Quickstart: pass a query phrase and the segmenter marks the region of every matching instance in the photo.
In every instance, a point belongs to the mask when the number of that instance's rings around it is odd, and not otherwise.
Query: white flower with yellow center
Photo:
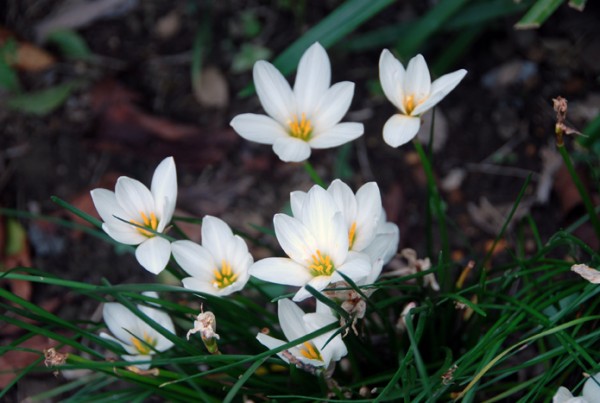
[[[439,103],[449,92],[453,90],[468,72],[463,69],[444,75],[432,82],[428,68],[423,56],[419,54],[410,60],[406,69],[388,50],[384,48],[379,61],[379,71],[382,88],[389,101],[398,109],[399,113],[392,116],[386,123],[383,130],[383,137],[386,143],[393,147],[397,147],[410,141],[416,136],[421,124],[420,116]]]
[[[342,214],[348,230],[348,236],[349,250],[368,254],[372,261],[380,259],[387,263],[396,252],[399,240],[399,231],[397,225],[386,221],[386,216],[382,206],[381,196],[378,186],[375,182],[370,182],[363,185],[355,194],[348,185],[339,179],[335,179],[326,190],[332,197],[338,209]],[[293,191],[290,196],[293,216],[298,216],[306,199],[306,193],[301,191]]]
[[[124,306],[118,303],[105,303],[103,309],[103,316],[105,323],[113,336],[103,332],[99,336],[120,344],[127,353],[121,357],[127,361],[149,361],[152,355],[158,352],[162,352],[167,350],[173,346],[172,342]],[[168,331],[175,334],[174,325],[169,315],[164,311],[154,308],[142,305],[137,305],[139,310],[159,324]],[[150,363],[136,364],[134,365],[144,371],[150,367]],[[159,298],[155,292],[146,292],[142,295],[153,298]]]
[[[297,162],[307,160],[311,153],[311,148],[322,149],[335,147],[360,137],[365,130],[361,123],[339,123],[350,107],[354,91],[354,84],[350,82],[340,82],[330,87],[331,75],[330,61],[325,50],[319,43],[314,43],[303,55],[300,60],[293,90],[278,70],[271,64],[265,61],[259,61],[254,65],[253,72],[254,82],[259,99],[268,116],[248,113],[236,116],[230,124],[239,135],[248,140],[273,146],[274,151],[284,162]]]
[[[292,341],[338,321],[338,319],[332,315],[330,309],[321,304],[317,303],[317,312],[306,314],[295,304],[288,299],[278,300],[278,316],[281,329],[287,340]],[[347,349],[339,334],[329,340],[335,331],[333,330],[293,347],[287,350],[295,360],[308,365],[327,368],[332,361],[337,361],[347,354]],[[287,343],[262,333],[258,333],[257,338],[260,343],[270,349],[274,349]],[[289,356],[282,352],[277,355],[290,364]]]
[[[260,279],[275,283],[302,287],[293,298],[295,302],[312,296],[304,287],[307,283],[320,292],[331,282],[343,281],[340,272],[357,282],[367,276],[371,268],[369,257],[365,254],[349,250],[348,229],[343,216],[332,197],[325,189],[315,185],[309,191],[300,211],[293,217],[283,214],[276,214],[273,221],[276,236],[282,248],[289,258],[267,258],[254,263],[250,268],[250,274]]]
[[[136,249],[135,255],[139,263],[147,270],[154,274],[160,273],[167,265],[171,252],[171,245],[169,241],[151,231],[162,233],[171,220],[175,207],[177,195],[177,181],[175,164],[172,157],[168,157],[159,164],[154,173],[150,190],[139,181],[125,176],[118,178],[114,192],[104,189],[95,189],[90,192],[95,206],[100,216],[104,222],[102,228],[108,235],[117,241],[129,245],[139,245]]]
[[[218,218],[210,216],[205,216],[202,222],[202,246],[187,240],[173,242],[172,246],[173,256],[180,266],[191,276],[182,280],[184,287],[200,292],[218,296],[224,296],[240,290],[245,286],[249,277],[248,270],[253,261],[252,257],[244,240],[233,232],[225,222]]]
[[[584,384],[581,397],[576,397],[566,388],[561,385],[553,397],[552,403],[600,403],[600,373],[598,373],[588,378]]]

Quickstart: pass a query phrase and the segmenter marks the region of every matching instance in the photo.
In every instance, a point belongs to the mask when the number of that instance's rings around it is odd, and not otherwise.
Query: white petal
[[[106,189],[97,188],[91,191],[92,200],[97,211],[101,218],[105,222],[110,222],[115,221],[115,216],[128,220],[127,214],[124,211],[120,206],[116,198],[115,193]]]
[[[126,177],[120,177],[117,181],[115,191],[116,199],[127,215],[127,218],[135,218],[137,222],[142,220],[141,214],[142,212],[148,216],[152,213],[156,213],[159,211],[156,210],[153,196],[149,189],[137,180]]]
[[[359,282],[368,276],[372,267],[369,257],[365,254],[351,251],[343,265],[337,268],[336,272],[341,272],[355,282]],[[343,278],[335,273],[333,281],[343,281]]]
[[[309,333],[322,328],[332,323],[337,322],[337,318],[330,314],[314,313],[308,313],[303,316],[303,320],[308,333]]]
[[[347,112],[351,104],[354,93],[355,84],[351,82],[341,82],[335,84],[325,92],[319,101],[314,118],[314,127],[320,132],[326,131],[336,125],[344,116]]]
[[[397,252],[400,235],[399,230],[397,225],[391,222],[387,222],[382,232],[378,232],[373,240],[362,252],[368,254],[372,262],[378,259],[383,259],[383,264],[387,264]]]
[[[304,325],[303,317],[304,313],[297,305],[288,299],[282,299],[278,301],[278,316],[280,325],[285,336],[290,342],[304,336],[308,333]]]
[[[302,56],[300,60],[294,86],[294,93],[296,97],[298,114],[305,113],[307,117],[312,116],[317,107],[319,101],[323,96],[329,87],[331,79],[331,72],[330,61],[324,48],[317,42],[307,49]]]
[[[288,136],[286,137],[276,139],[273,145],[273,150],[282,161],[287,162],[302,162],[309,158],[311,154],[311,149],[308,143],[302,140]]]
[[[600,402],[600,386],[597,384],[600,383],[600,373],[596,373],[593,377],[588,378],[585,383],[583,389],[582,396],[587,402],[594,403]]]
[[[348,352],[347,348],[340,335],[338,335],[329,341],[329,343],[323,347],[320,342],[318,348],[320,348],[323,358],[325,362],[325,366],[329,365],[330,361],[339,361],[342,357],[346,356]],[[331,336],[332,333],[327,333],[327,337],[322,344],[324,345]]]
[[[136,249],[135,255],[140,265],[153,274],[159,274],[166,266],[169,260],[171,252],[171,243],[167,240],[158,236],[148,239],[139,245]]]
[[[314,135],[309,141],[310,147],[317,149],[333,148],[354,140],[359,137],[364,133],[364,127],[362,123],[344,122],[336,125],[326,131]]]
[[[389,145],[393,147],[398,147],[412,140],[416,135],[419,129],[421,123],[420,118],[403,115],[399,114],[395,114],[387,120],[386,124],[384,125],[383,134],[384,141]]]
[[[151,184],[151,192],[154,198],[155,206],[156,210],[162,213],[160,225],[158,230],[160,233],[171,220],[176,204],[178,188],[177,181],[176,169],[173,157],[167,157],[158,165],[154,173]]]
[[[358,211],[356,217],[356,223],[357,223],[355,240],[352,249],[357,251],[361,251],[371,243],[375,237],[381,214],[382,208],[382,203],[379,188],[375,182],[369,182],[361,187],[356,194],[356,198],[358,205]]]
[[[182,283],[185,288],[201,293],[218,296],[220,295],[220,289],[209,282],[204,281],[200,279],[193,277],[189,277],[182,279]]]
[[[270,350],[277,348],[281,346],[286,343],[283,341],[274,338],[268,335],[262,333],[258,333],[256,337],[256,339]],[[289,360],[282,354],[278,352],[278,356],[283,360],[289,364]]]
[[[404,97],[413,96],[413,104],[417,105],[426,100],[429,96],[431,92],[431,79],[427,64],[422,55],[418,54],[409,61],[406,71],[404,83]]]
[[[296,218],[290,217],[284,214],[276,214],[273,219],[275,232],[277,238],[280,245],[284,251],[291,259],[300,264],[304,264],[309,259],[319,246],[316,239],[308,228],[301,221]]]
[[[222,220],[216,217],[206,215],[203,219],[201,231],[202,233],[202,246],[207,249],[219,264],[223,260],[228,260],[230,256],[228,256],[230,245],[233,240],[233,233],[230,227]]]
[[[314,277],[307,283],[317,291],[321,291],[327,287],[332,281],[332,276],[317,276],[319,277]],[[293,301],[298,302],[310,297],[313,297],[311,293],[307,291],[305,287],[303,287],[293,296]]]
[[[436,105],[450,92],[457,86],[467,73],[467,71],[463,69],[447,74],[434,81],[431,86],[431,95],[422,103],[415,108],[412,113],[413,116],[417,116],[427,111]]]
[[[384,49],[381,54],[379,62],[379,75],[382,88],[386,97],[393,105],[404,113],[406,113],[404,106],[404,92],[403,88],[405,76],[405,70],[401,63],[386,49]]]
[[[119,345],[129,354],[135,354],[137,353],[137,349],[133,346],[125,343],[109,334],[105,333],[106,332],[101,332],[99,335],[100,337],[111,341]]]
[[[171,333],[175,334],[175,331],[173,321],[167,313],[159,309],[152,308],[147,306],[139,305],[138,307],[141,311],[163,327],[165,329]],[[162,352],[170,348],[174,345],[170,340],[161,334],[144,321],[143,324],[146,334],[155,339],[156,341],[155,349]]]
[[[205,248],[189,240],[182,240],[171,243],[171,245],[173,256],[182,269],[190,275],[203,281],[210,282],[212,281],[214,277],[213,270],[216,269],[217,265],[212,256]]]
[[[294,191],[290,193],[290,205],[292,212],[292,216],[299,219],[301,216],[302,206],[306,199],[307,193],[302,191]]]
[[[312,277],[307,269],[303,266],[287,258],[272,258],[265,258],[254,263],[249,269],[249,274],[262,280],[274,283],[295,286],[302,286],[310,281]]]
[[[294,95],[289,84],[277,69],[271,64],[265,61],[259,61],[255,63],[253,70],[253,77],[258,97],[266,113],[285,126],[296,112],[296,103]]]
[[[338,234],[333,231],[332,223],[334,215],[339,212],[338,207],[329,193],[324,189],[318,185],[314,185],[307,194],[307,198],[303,206],[301,216],[301,220],[308,230],[314,237],[316,241],[316,249],[310,251],[308,256],[312,255],[317,248],[324,252],[331,252],[328,250],[323,250]]]
[[[132,334],[143,338],[143,334],[136,333],[137,327],[136,328],[137,317],[132,312],[122,305],[117,303],[105,303],[103,307],[103,320],[112,334],[122,342],[122,344],[126,344],[131,345]]]
[[[116,220],[111,221],[113,222],[105,223],[102,226],[103,230],[112,238],[121,243],[128,245],[137,245],[147,240],[148,238],[141,234],[137,229],[137,228],[123,222]]]
[[[564,403],[569,402],[572,398],[573,400],[573,394],[566,388],[562,386],[560,387],[559,387],[557,391],[553,397],[553,403]]]
[[[247,140],[263,144],[272,144],[279,138],[288,136],[288,135],[283,125],[269,116],[256,114],[246,113],[237,116],[229,123],[240,136]]]
[[[252,255],[248,252],[248,248],[244,240],[239,236],[235,235],[230,242],[229,254],[228,261],[232,267],[233,272],[239,275],[246,274],[251,264],[252,266],[253,260]]]
[[[327,189],[328,192],[332,197],[337,207],[342,213],[345,222],[348,226],[349,229],[356,219],[357,213],[357,201],[355,196],[349,186],[339,179],[335,179]]]

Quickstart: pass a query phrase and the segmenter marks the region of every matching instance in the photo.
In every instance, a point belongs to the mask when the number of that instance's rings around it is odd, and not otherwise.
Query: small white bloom
[[[336,147],[359,137],[365,132],[361,123],[339,123],[350,107],[354,91],[354,84],[350,82],[340,82],[330,87],[331,75],[330,61],[325,50],[319,43],[314,43],[301,57],[293,90],[278,70],[271,64],[265,61],[259,61],[254,65],[253,76],[258,97],[268,116],[256,114],[242,114],[235,117],[230,124],[239,135],[248,140],[273,146],[274,151],[284,162],[297,162],[307,160],[311,153],[311,148],[320,149]]]
[[[296,212],[297,217],[291,217],[284,214],[275,214],[274,223],[276,236],[282,248],[289,258],[268,258],[260,260],[250,267],[250,274],[260,279],[275,283],[302,287],[294,297],[294,301],[300,301],[312,295],[303,287],[307,284],[320,291],[332,282],[344,281],[339,272],[343,273],[354,281],[358,281],[366,277],[372,268],[368,255],[348,250],[348,230],[343,217],[331,195],[317,184],[309,190],[300,212]]]
[[[406,69],[388,50],[384,48],[379,61],[379,71],[382,88],[387,98],[400,111],[389,119],[384,126],[383,135],[385,142],[392,147],[397,147],[406,143],[415,137],[421,124],[420,115],[437,105],[449,92],[453,90],[464,77],[467,72],[463,69],[442,76],[432,83],[427,65],[422,55],[418,55],[410,60]]]
[[[338,321],[328,308],[318,308],[317,312],[306,314],[295,304],[288,299],[278,300],[278,317],[281,328],[287,340],[292,341]],[[327,368],[331,361],[338,361],[347,354],[347,349],[339,333],[327,343],[334,332],[333,330],[320,336],[288,349],[293,358],[301,363],[317,367]],[[258,333],[257,340],[271,350],[287,343],[262,333]],[[277,355],[289,364],[290,359],[282,352]]]
[[[218,296],[225,296],[242,289],[249,279],[248,269],[253,264],[253,259],[244,240],[233,233],[229,226],[221,219],[207,215],[202,222],[202,246],[187,240],[173,242],[172,247],[174,258],[185,271],[192,276],[182,280],[184,287],[196,291]]]
[[[558,389],[552,400],[553,403],[600,403],[600,372],[592,376],[594,377],[589,377],[584,384],[584,385],[581,397],[574,397],[572,393],[566,388],[562,386]]]
[[[335,202],[337,209],[341,212],[348,231],[348,239],[349,251],[362,252],[369,256],[373,265],[373,269],[367,280],[364,284],[371,284],[378,276],[383,265],[387,264],[396,253],[399,241],[399,230],[397,225],[391,222],[386,222],[386,215],[382,205],[381,196],[377,183],[369,182],[360,187],[355,195],[349,186],[337,178],[330,185],[327,190]],[[300,191],[291,192],[291,207],[294,217],[300,216],[307,193]],[[375,264],[378,260],[382,260],[381,264]]]
[[[128,354],[121,357],[127,361],[143,361],[150,360],[152,355],[158,352],[162,352],[167,350],[173,346],[172,342],[149,325],[124,306],[118,303],[105,303],[103,309],[103,318],[108,328],[114,337],[104,332],[100,333],[101,337],[115,342],[122,346]],[[169,315],[165,312],[161,310],[142,305],[138,305],[139,310],[159,324],[168,331],[175,334],[174,325]],[[159,298],[155,292],[146,292],[142,294],[152,298]],[[139,369],[146,370],[150,367],[150,363],[136,365]]]
[[[160,273],[167,265],[171,252],[171,245],[169,241],[145,229],[162,233],[171,220],[175,207],[177,195],[177,181],[175,164],[172,157],[168,157],[159,164],[154,173],[150,190],[139,181],[125,176],[120,177],[117,181],[114,192],[100,188],[90,191],[95,206],[100,216],[104,222],[102,228],[108,235],[117,241],[129,245],[138,245],[135,255],[139,263],[147,270],[154,274]]]

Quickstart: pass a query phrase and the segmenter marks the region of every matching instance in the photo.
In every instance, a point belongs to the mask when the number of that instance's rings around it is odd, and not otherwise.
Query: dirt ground
[[[122,7],[77,28],[95,56],[88,62],[63,60],[51,45],[44,48],[58,59],[43,72],[19,71],[22,87],[32,91],[75,79],[81,84],[62,106],[41,118],[0,107],[0,206],[59,217],[71,218],[49,199],[53,194],[92,214],[89,190],[98,187],[113,188],[115,178],[125,174],[149,184],[154,168],[162,158],[173,154],[177,165],[179,185],[178,214],[219,216],[234,227],[259,235],[249,224],[270,227],[273,214],[284,208],[291,190],[307,190],[312,184],[302,165],[280,162],[269,147],[240,139],[228,124],[239,112],[263,113],[256,96],[237,97],[252,80],[250,70],[234,71],[232,65],[246,42],[269,48],[274,56],[339,5],[338,1],[316,2],[300,10],[283,2],[235,1],[215,2],[206,18],[206,5],[198,1],[124,1]],[[515,17],[497,20],[487,26],[450,69],[467,68],[468,76],[436,109],[434,166],[447,208],[453,257],[459,267],[470,259],[480,258],[503,224],[503,220],[529,174],[533,177],[517,216],[530,213],[539,226],[543,241],[582,214],[580,202],[558,164],[553,164],[554,152],[552,99],[560,95],[568,99],[571,124],[580,130],[600,112],[600,12],[590,1],[584,14],[563,6],[539,31],[515,31]],[[365,181],[378,181],[389,217],[401,227],[401,248],[411,247],[425,254],[425,218],[426,184],[420,162],[411,144],[394,150],[382,141],[382,126],[395,110],[380,92],[371,89],[378,76],[377,65],[381,47],[360,53],[348,53],[341,45],[329,48],[333,82],[356,81],[355,97],[346,121],[363,121],[366,135],[344,150],[349,157],[339,158],[340,150],[316,151],[310,161],[327,182],[340,175],[355,189]],[[156,278],[139,267],[133,257],[80,232],[39,220],[25,220],[33,267],[77,281],[99,283],[102,277],[113,283],[154,282]],[[36,31],[51,13],[60,13],[61,1],[8,0],[0,15],[0,24],[20,39],[36,43]],[[211,41],[203,56],[203,68],[226,83],[215,89],[207,84],[195,92],[190,75],[194,40],[201,21],[211,21]],[[355,36],[394,22],[410,20],[428,8],[419,1],[398,2],[359,28]],[[432,62],[448,47],[448,35],[437,35],[421,51]],[[64,318],[82,311],[81,296],[58,296],[70,300],[56,311]],[[258,16],[260,31],[250,38],[244,32],[247,13]],[[32,300],[37,303],[56,297],[58,290],[34,288]],[[578,165],[592,189],[598,189],[598,179],[585,163]],[[517,239],[519,225],[517,220],[508,233],[509,244]],[[198,237],[198,228],[191,227],[192,238]],[[255,248],[255,259],[266,251]],[[95,306],[83,304],[84,310],[94,311]],[[208,100],[196,92],[208,92]],[[341,170],[336,163],[346,161]]]

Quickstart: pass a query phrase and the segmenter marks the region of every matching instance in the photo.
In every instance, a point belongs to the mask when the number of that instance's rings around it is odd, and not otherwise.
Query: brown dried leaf
[[[0,46],[4,45],[9,39],[17,40],[17,49],[14,60],[9,60],[8,63],[19,69],[31,72],[36,72],[44,70],[52,66],[56,63],[56,59],[51,54],[40,48],[28,42],[18,40],[11,31],[0,27]]]
[[[228,84],[224,76],[220,70],[214,67],[208,67],[201,70],[199,79],[193,81],[193,85],[194,95],[197,101],[202,105],[207,107],[224,108],[229,104],[229,93]]]

